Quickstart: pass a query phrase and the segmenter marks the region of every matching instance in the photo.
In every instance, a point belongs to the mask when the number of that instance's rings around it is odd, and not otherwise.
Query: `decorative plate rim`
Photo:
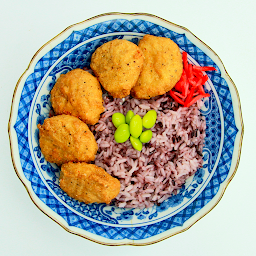
[[[133,13],[111,12],[109,13],[104,13],[90,18],[78,23],[69,26],[42,46],[34,55],[30,61],[27,68],[19,79],[15,87],[12,99],[9,121],[8,122],[8,132],[10,144],[11,157],[15,172],[25,187],[32,201],[41,211],[67,231],[97,243],[105,245],[147,245],[156,243],[166,239],[172,236],[183,232],[187,230],[203,217],[209,213],[219,202],[224,194],[227,187],[233,178],[237,171],[240,160],[242,145],[244,130],[244,125],[242,115],[241,105],[238,91],[233,81],[229,75],[223,63],[219,57],[211,48],[192,33],[191,31],[186,28],[152,14],[144,13]],[[212,202],[213,198],[204,208],[204,212],[203,214],[199,212],[193,215],[190,219],[186,221],[186,227],[173,232],[173,228],[171,233],[164,236],[160,234],[161,237],[145,243],[134,243],[130,240],[125,239],[120,241],[118,239],[114,244],[112,239],[103,238],[107,241],[108,240],[111,242],[100,242],[97,236],[84,230],[84,233],[88,233],[90,235],[86,235],[79,233],[78,228],[67,225],[66,221],[60,219],[58,214],[44,204],[37,196],[31,188],[30,182],[24,177],[20,163],[16,160],[20,158],[13,146],[15,138],[12,134],[12,124],[16,119],[15,111],[18,104],[15,107],[15,102],[19,100],[19,92],[23,89],[19,86],[29,72],[33,65],[44,51],[51,42],[56,40],[71,30],[72,33],[72,28],[92,22],[100,18],[104,18],[108,16],[121,18],[132,19],[137,15],[140,19],[147,18],[152,19],[152,18],[162,22],[176,27],[187,32],[191,36],[199,40],[201,44],[214,54],[217,59],[220,63],[226,77],[224,77],[229,79],[228,84],[230,89],[230,85],[234,86],[230,92],[233,104],[236,103],[236,112],[234,109],[234,114],[238,112],[240,123],[237,123],[239,130],[236,136],[234,147],[238,149],[233,156],[228,176],[222,184],[222,186],[216,195],[217,199]]]

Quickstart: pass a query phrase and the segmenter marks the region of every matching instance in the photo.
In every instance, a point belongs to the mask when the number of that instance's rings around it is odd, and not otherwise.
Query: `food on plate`
[[[143,128],[144,127],[148,129],[152,128],[154,125],[156,121],[157,115],[156,111],[155,110],[151,110],[149,111],[144,115],[142,120],[143,124]]]
[[[131,93],[132,96],[139,99],[148,99],[156,96],[161,95],[171,90],[179,80],[181,76],[183,68],[182,57],[178,45],[168,38],[154,36],[152,35],[146,35],[140,41],[138,46],[142,51],[145,58],[142,70],[135,86],[132,88]]]
[[[127,124],[121,124],[116,130],[114,134],[114,138],[117,143],[123,143],[128,140],[130,136],[130,132],[129,125]]]
[[[115,99],[106,95],[104,98],[104,104],[106,111],[101,117],[97,125],[90,127],[95,136],[99,149],[95,159],[95,164],[103,168],[111,175],[119,179],[121,184],[120,192],[112,202],[118,207],[133,208],[145,208],[160,204],[166,199],[177,193],[188,177],[194,174],[203,165],[203,156],[202,152],[204,144],[206,122],[200,111],[203,102],[199,101],[189,107],[183,107],[173,100],[168,93],[148,100],[142,99],[140,100],[127,96],[124,101],[121,99]],[[135,115],[142,117],[150,110],[155,110],[157,114],[156,122],[151,129],[152,133],[152,137],[150,141],[142,146],[141,151],[134,149],[129,140],[123,143],[116,143],[114,137],[116,128],[113,124],[111,118],[114,113],[119,112],[125,115],[131,109]]]
[[[135,149],[139,151],[141,151],[143,146],[141,141],[139,141],[141,140],[132,136],[130,136],[130,140],[131,144],[133,147]]]
[[[127,113],[125,118],[127,118],[125,120],[127,124],[130,124],[131,119],[134,117],[134,114],[132,110],[129,110]]]
[[[74,163],[71,162],[63,164],[61,167],[60,180],[60,185],[61,189],[67,193],[71,197],[87,204],[92,203],[104,203],[109,204],[113,198],[117,196],[120,190],[120,184],[119,180],[115,178],[110,175],[103,169],[93,164],[81,163]]]
[[[57,80],[51,92],[51,101],[55,114],[59,115],[62,114],[66,114],[78,117],[83,121],[88,124],[94,125],[98,122],[100,115],[104,110],[103,104],[102,93],[101,87],[97,79],[87,71],[77,68],[65,74],[62,74]]]
[[[94,160],[97,152],[98,147],[96,142],[94,136],[86,124],[76,117],[68,115],[59,115],[49,118],[45,119],[43,124],[38,124],[39,134],[39,142],[42,153],[44,156],[46,161],[60,165],[67,162],[71,161],[76,162],[82,161],[89,162]]]
[[[125,124],[126,120],[125,121],[125,116],[121,113],[114,113],[112,116],[112,121],[115,127],[118,128],[118,126],[122,125],[120,124]]]
[[[80,69],[76,69],[59,78],[51,92],[53,106],[55,113],[59,115],[46,119],[43,125],[38,124],[41,150],[47,161],[61,165],[60,186],[69,196],[86,203],[112,203],[121,208],[146,208],[161,204],[165,200],[178,192],[188,177],[194,174],[203,164],[203,152],[206,124],[205,120],[200,111],[202,104],[201,98],[211,96],[202,88],[208,77],[201,72],[216,69],[212,67],[197,67],[188,63],[186,52],[181,54],[179,48],[171,39],[153,36],[145,35],[138,46],[126,40],[117,39],[104,44],[93,53],[91,61],[91,67],[99,81],[88,72]],[[99,82],[107,92],[103,99]]]
[[[139,139],[142,143],[148,143],[151,139],[153,135],[153,134],[151,130],[146,130],[142,132]]]
[[[138,138],[141,134],[143,129],[142,122],[142,118],[138,115],[136,115],[131,119],[130,124],[130,130],[131,136],[135,137],[133,138]]]
[[[104,44],[97,48],[93,54],[91,60],[90,66],[94,73],[98,78],[101,84],[106,91],[115,98],[121,98],[125,97],[130,94],[130,90],[136,83],[142,68],[144,60],[144,57],[141,49],[135,44],[129,41],[122,39],[115,39]]]
[[[206,97],[210,97],[210,94],[205,92],[203,86],[206,82],[208,80],[208,76],[204,75],[203,71],[211,71],[215,70],[215,72],[217,68],[204,66],[205,67],[198,66],[188,63],[186,51],[182,52],[183,66],[183,71],[182,75],[180,79],[176,84],[174,88],[170,91],[170,96],[177,102],[185,107],[188,107],[194,104],[198,100]]]
[[[125,116],[121,113],[117,112],[112,115],[112,121],[113,125],[117,128],[114,135],[115,141],[118,143],[122,143],[128,140],[130,135],[130,141],[134,149],[141,151],[142,147],[142,143],[148,143],[152,137],[152,131],[148,130],[143,131],[143,127],[147,129],[149,129],[153,127],[156,121],[157,115],[156,111],[154,110],[149,110],[142,118],[138,115],[134,115],[133,111],[129,110]]]

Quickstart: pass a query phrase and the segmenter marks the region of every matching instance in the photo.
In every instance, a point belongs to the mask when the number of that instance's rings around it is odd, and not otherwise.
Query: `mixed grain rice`
[[[104,105],[106,110],[102,115],[99,121],[95,126],[91,126],[91,129],[94,133],[99,149],[95,160],[95,164],[103,168],[111,175],[119,179],[121,183],[121,189],[119,194],[113,202],[117,207],[134,208],[146,208],[162,202],[173,194],[176,194],[188,177],[192,175],[201,167],[203,162],[202,155],[206,124],[204,119],[200,112],[202,101],[200,101],[188,108],[179,106],[168,94],[147,100],[138,100],[129,96],[124,99],[114,99],[109,96],[104,96]],[[156,123],[152,129],[153,136],[150,142],[144,145],[141,153],[133,148],[129,140],[124,143],[117,144],[114,139],[114,133],[116,129],[111,120],[112,114],[119,112],[125,115],[130,110],[143,117],[149,109],[155,109],[157,112],[157,118]]]

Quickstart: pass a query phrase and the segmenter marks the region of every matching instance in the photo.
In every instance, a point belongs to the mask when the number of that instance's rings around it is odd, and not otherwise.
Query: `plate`
[[[69,27],[43,46],[36,54],[31,61],[28,68],[19,80],[15,89],[9,123],[9,133],[13,163],[16,173],[25,186],[32,200],[38,208],[68,231],[99,243],[109,245],[145,245],[154,243],[184,231],[209,212],[220,200],[227,186],[237,170],[240,157],[243,134],[243,123],[239,96],[235,85],[227,73],[219,57],[205,44],[195,36],[187,29],[150,14],[137,14],[109,13],[97,16]],[[187,51],[189,63],[204,66],[213,66],[218,70],[207,72],[209,79],[205,87],[211,97],[205,100],[201,111],[206,120],[206,132],[205,145],[203,151],[203,166],[194,175],[189,178],[179,192],[159,205],[144,209],[124,209],[102,204],[93,204],[87,205],[71,198],[59,188],[59,169],[56,165],[46,162],[40,150],[37,124],[41,123],[48,117],[51,106],[49,93],[59,76],[75,68],[89,67],[91,55],[97,47],[108,41],[116,38],[129,40],[137,44],[145,34],[150,34],[170,38],[177,43],[181,51]]]

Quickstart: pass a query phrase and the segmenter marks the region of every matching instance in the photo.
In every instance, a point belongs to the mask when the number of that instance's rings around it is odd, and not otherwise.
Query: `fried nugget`
[[[101,87],[97,79],[87,71],[80,69],[74,69],[66,74],[62,74],[58,79],[56,83],[51,91],[51,101],[54,111],[57,115],[62,114],[67,114],[78,117],[86,123],[92,125],[96,124],[100,118],[100,114],[104,111]]]
[[[76,162],[83,161],[87,162],[94,161],[98,148],[96,141],[92,133],[86,124],[76,117],[71,116],[67,115],[60,115],[45,119],[43,125],[38,124],[39,134],[39,142],[42,153],[47,161],[60,165],[67,162],[71,161]]]
[[[144,59],[142,52],[139,47],[135,44],[129,41],[121,39],[115,39],[104,44],[98,48],[96,50],[93,54],[91,60],[91,68],[99,80],[104,89],[108,91],[114,98],[122,98],[128,96],[132,87],[134,86],[138,78],[142,68]]]
[[[92,203],[104,203],[108,204],[119,194],[120,190],[120,181],[110,175],[103,169],[93,164],[81,163],[73,163],[69,162],[61,166],[60,181],[59,185],[62,190],[66,192],[69,196],[75,199],[83,202],[87,204]]]
[[[136,84],[131,91],[131,95],[136,98],[143,99],[148,99],[156,96],[161,95],[172,89],[179,80],[181,76],[183,68],[182,57],[178,45],[168,38],[152,36],[153,35],[146,35],[140,41],[138,46],[142,51],[145,58],[142,71]]]

